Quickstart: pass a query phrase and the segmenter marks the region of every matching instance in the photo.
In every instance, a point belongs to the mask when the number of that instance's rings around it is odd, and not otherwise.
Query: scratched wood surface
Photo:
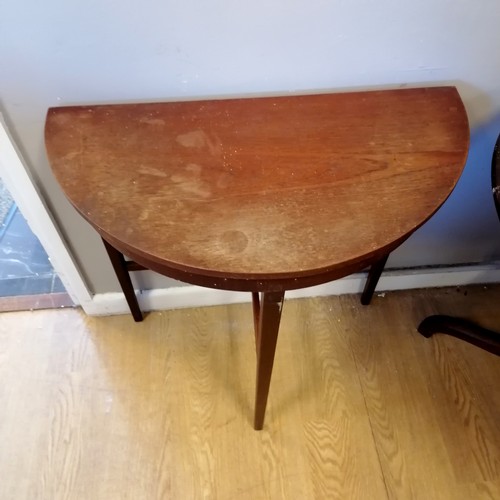
[[[162,265],[188,272],[221,278],[268,279],[272,277],[294,278],[338,270],[339,275],[351,273],[354,265],[389,250],[427,220],[446,199],[459,177],[466,158],[469,137],[468,122],[461,99],[454,87],[443,87],[335,94],[206,101],[51,108],[46,120],[46,146],[52,168],[64,192],[79,212],[112,244],[139,262],[162,272]]]
[[[500,287],[397,292],[375,297],[371,307],[360,307],[358,295],[286,302],[265,429],[257,433],[251,429],[254,386],[254,349],[252,315],[250,304],[149,314],[143,323],[136,324],[128,317],[87,318],[76,309],[0,314],[0,499],[206,499],[223,500],[314,499],[475,500],[500,498],[500,358],[453,338],[438,335],[427,341],[414,330],[424,316],[435,313],[461,315],[500,331]]]

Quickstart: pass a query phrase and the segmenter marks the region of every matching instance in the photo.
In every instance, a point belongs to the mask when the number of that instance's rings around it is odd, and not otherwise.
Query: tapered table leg
[[[143,320],[143,315],[138,303],[134,290],[123,254],[116,249],[106,241],[102,239],[107,252],[126,299],[132,315],[135,321],[139,322]]]
[[[370,268],[365,286],[361,296],[361,304],[366,305],[370,304],[374,292],[380,277],[382,273],[388,258],[390,254],[387,254],[378,261],[373,264]]]
[[[256,331],[257,370],[254,423],[254,430],[261,430],[263,426],[272,371],[277,340],[284,297],[284,292],[264,292],[260,301],[258,294],[253,294],[254,314],[257,326]]]
[[[258,338],[259,327],[260,311],[260,294],[257,292],[252,292],[253,318],[254,316],[254,327],[256,343],[256,349],[259,343]]]

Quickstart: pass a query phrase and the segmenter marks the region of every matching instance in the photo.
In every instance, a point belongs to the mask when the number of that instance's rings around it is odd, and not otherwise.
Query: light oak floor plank
[[[500,332],[500,286],[453,289],[408,291],[376,295],[370,307],[360,306],[358,295],[289,301],[285,302],[264,430],[256,433],[252,428],[255,369],[252,310],[249,304],[151,313],[138,325],[128,316],[89,318],[77,309],[0,313],[0,499],[8,499],[318,499],[497,499],[500,491],[500,358],[442,334],[426,340],[416,332],[416,325],[428,314],[462,315]]]

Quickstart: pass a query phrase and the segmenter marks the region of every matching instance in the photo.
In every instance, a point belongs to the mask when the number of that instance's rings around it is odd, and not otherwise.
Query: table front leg
[[[256,390],[255,403],[254,426],[254,430],[261,430],[263,426],[270,384],[276,346],[284,297],[285,292],[263,292],[261,301],[257,293],[253,294],[254,315],[256,328],[255,334],[256,340],[257,362]]]
[[[105,240],[102,239],[107,252],[128,304],[133,317],[136,322],[139,322],[143,320],[143,315],[138,303],[123,254],[116,249]]]

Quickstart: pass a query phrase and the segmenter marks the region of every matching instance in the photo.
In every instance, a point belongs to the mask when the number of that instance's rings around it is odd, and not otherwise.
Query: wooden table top
[[[454,86],[316,95],[138,104],[61,107],[48,110],[45,133],[47,150],[52,168],[65,194],[82,216],[112,245],[146,267],[189,282],[231,289],[256,290],[263,282],[288,289],[329,281],[357,270],[395,248],[430,217],[449,196],[465,164],[469,141],[468,120],[460,97]]]

